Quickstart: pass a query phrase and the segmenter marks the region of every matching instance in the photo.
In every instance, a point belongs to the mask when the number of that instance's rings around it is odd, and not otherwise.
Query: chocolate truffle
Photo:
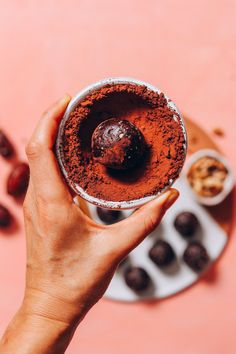
[[[122,212],[118,210],[111,210],[98,207],[97,208],[97,214],[101,221],[102,221],[106,224],[112,224],[116,222],[120,219],[121,215]]]
[[[0,228],[4,228],[10,226],[12,219],[12,218],[9,211],[4,206],[0,204]]]
[[[161,191],[177,178],[184,163],[186,152],[186,143],[185,130],[180,116],[166,99],[164,94],[153,91],[146,86],[128,83],[111,83],[91,91],[71,110],[67,119],[65,118],[63,127],[58,136],[57,153],[63,173],[68,183],[75,187],[73,188],[78,194],[78,185],[81,194],[87,200],[91,198],[102,201],[104,207],[107,201],[121,204],[155,195]],[[100,156],[101,152],[108,149],[102,149],[100,141],[96,150],[94,145],[94,156],[92,148],[92,136],[100,133],[97,127],[102,123],[114,117],[121,121],[128,121],[140,131],[144,137],[146,149],[143,156],[132,169],[122,170],[107,168],[95,158]],[[120,154],[117,155],[120,169]],[[138,133],[138,142],[142,139]]]
[[[104,121],[97,126],[92,136],[92,150],[94,159],[101,164],[113,169],[123,170],[131,168],[135,166],[140,162],[144,155],[146,146],[144,138],[139,129],[132,123],[127,120],[121,120],[117,118],[111,118]]]
[[[182,236],[186,237],[190,237],[194,235],[196,231],[199,226],[199,222],[197,218],[193,213],[189,212],[183,212],[179,214],[178,214],[176,218],[175,217],[174,225],[176,229]]]
[[[143,268],[139,267],[131,267],[127,269],[124,275],[126,284],[133,290],[137,292],[143,291],[147,289],[149,286],[151,282],[151,280],[148,274]]]
[[[209,257],[206,250],[203,245],[198,242],[194,241],[196,242],[191,242],[187,247],[183,255],[183,258],[185,262],[190,268],[196,272],[200,272],[205,269],[209,261]]]
[[[165,267],[169,265],[173,262],[175,258],[175,254],[173,249],[169,243],[165,241],[162,240],[158,240],[150,250],[149,252],[149,256],[152,261],[158,266],[161,267]]]

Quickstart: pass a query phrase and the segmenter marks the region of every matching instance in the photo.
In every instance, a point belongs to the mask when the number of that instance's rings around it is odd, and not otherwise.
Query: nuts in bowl
[[[210,206],[211,205],[216,205],[222,202],[232,190],[234,185],[234,179],[232,170],[227,161],[221,154],[214,150],[203,149],[197,152],[191,156],[188,162],[186,172],[186,178],[189,186],[196,199],[202,204]]]

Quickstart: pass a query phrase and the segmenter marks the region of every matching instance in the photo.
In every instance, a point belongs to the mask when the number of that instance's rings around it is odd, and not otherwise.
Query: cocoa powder
[[[65,126],[62,149],[64,156],[63,164],[71,181],[79,184],[90,196],[109,201],[130,201],[155,194],[169,184],[169,180],[177,178],[184,161],[186,152],[184,147],[185,139],[179,120],[178,114],[169,107],[163,93],[159,94],[150,90],[145,86],[139,86],[132,84],[117,84],[115,85],[108,85],[89,94],[75,109],[70,115]],[[112,170],[107,168],[93,159],[91,147],[91,138],[96,127],[103,121],[112,117],[116,117],[123,120],[127,120],[134,124],[142,133],[149,149],[140,165],[125,171]]]

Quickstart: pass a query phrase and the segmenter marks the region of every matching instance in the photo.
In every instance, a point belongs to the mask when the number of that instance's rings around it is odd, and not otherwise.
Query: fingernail
[[[171,189],[170,193],[165,202],[164,205],[165,210],[169,209],[177,199],[179,196],[179,192],[175,189]]]

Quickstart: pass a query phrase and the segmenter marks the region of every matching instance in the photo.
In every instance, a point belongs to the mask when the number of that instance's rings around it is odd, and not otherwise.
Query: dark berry
[[[18,163],[18,164],[14,166],[8,178],[7,183],[7,193],[10,195],[17,197],[23,195],[26,191],[28,186],[29,180],[29,168],[28,164],[24,163]]]
[[[146,148],[145,140],[142,134],[136,126],[127,120],[121,120],[117,118],[111,118],[100,123],[93,133],[92,140],[92,150],[94,159],[101,164],[113,169],[123,170],[131,168],[135,166],[140,162],[144,155]]]
[[[0,130],[0,155],[6,158],[8,158],[12,156],[14,152],[13,146],[12,145],[5,134],[4,134],[2,130]]]
[[[12,219],[11,215],[7,208],[6,208],[2,205],[0,203],[0,227],[3,228],[10,226]]]

